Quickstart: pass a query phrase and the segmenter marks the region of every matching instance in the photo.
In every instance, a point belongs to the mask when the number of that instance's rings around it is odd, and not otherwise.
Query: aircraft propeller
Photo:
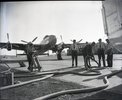
[[[35,37],[32,41],[33,42],[39,37]]]
[[[29,43],[27,41],[21,40],[21,42]]]
[[[62,42],[60,43],[63,44],[64,44],[63,39],[61,34],[60,37]]]
[[[59,50],[63,50],[63,47],[64,43],[62,37],[62,35],[60,35],[60,36],[62,42],[58,44],[57,49],[57,50],[61,51]]]
[[[9,42],[9,33],[7,33],[7,38]]]
[[[63,43],[62,35],[60,35],[61,40]]]
[[[12,46],[9,40],[9,33],[7,33],[7,37],[8,43],[7,41],[6,45],[5,45],[0,49],[6,48],[8,49],[6,50],[10,51],[12,48]]]
[[[24,41],[26,40],[22,40],[20,41],[28,44],[30,42]],[[39,37],[35,37],[31,42],[32,43]]]

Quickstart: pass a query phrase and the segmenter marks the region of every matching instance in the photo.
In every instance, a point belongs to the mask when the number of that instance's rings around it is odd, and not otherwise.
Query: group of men
[[[90,45],[87,41],[85,46],[82,50],[84,61],[84,65],[86,65],[86,57],[90,56],[91,57],[94,59],[94,54],[93,49],[95,46],[96,44],[97,50],[97,51],[99,62],[99,66],[101,66],[101,57],[103,61],[103,66],[106,67],[105,60],[105,52],[107,55],[107,61],[108,67],[112,67],[113,61],[113,48],[108,39],[106,39],[107,45],[103,42],[102,43],[102,39],[97,40],[99,41],[98,43],[92,42]],[[41,67],[39,63],[38,59],[34,52],[35,52],[35,50],[33,45],[30,41],[30,43],[28,43],[26,51],[27,57],[29,64],[28,70],[33,71],[34,66],[33,68],[34,65],[36,69],[37,67],[40,72]],[[75,66],[78,66],[78,55],[79,49],[78,44],[81,40],[82,41],[82,39],[79,41],[78,42],[75,40],[71,41],[74,43],[71,45],[72,59],[72,68],[74,65],[74,60],[75,62]]]
[[[85,46],[82,50],[82,52],[84,60],[84,65],[86,65],[86,60],[85,60],[87,56],[89,56],[93,58],[94,60],[95,58],[94,59],[94,54],[93,50],[94,52],[93,48],[96,48],[97,49],[98,61],[99,59],[98,63],[99,65],[97,66],[101,67],[101,57],[103,61],[103,65],[104,67],[112,67],[113,63],[113,47],[108,39],[106,39],[107,44],[106,45],[103,41],[102,43],[102,39],[100,39],[99,38],[98,43],[92,42],[90,45],[87,41]],[[71,45],[72,59],[72,67],[74,66],[74,62],[75,60],[75,65],[77,68],[78,64],[78,54],[79,50],[78,46],[78,42],[75,41],[77,40],[73,40],[73,44]],[[109,65],[106,66],[105,59],[105,54],[107,54],[107,64]]]

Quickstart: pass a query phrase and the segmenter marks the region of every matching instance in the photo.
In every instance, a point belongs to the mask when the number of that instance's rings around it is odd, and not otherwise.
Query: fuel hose
[[[111,74],[106,75],[103,79],[104,85],[96,87],[81,89],[73,89],[61,91],[49,94],[38,98],[33,99],[36,100],[48,100],[62,95],[71,94],[86,93],[94,92],[95,91],[99,91],[108,87],[109,85],[109,83],[108,78],[112,78],[111,77],[122,72],[122,70],[119,70],[119,71],[111,73]],[[102,74],[98,72],[100,71],[97,71],[93,70],[90,64],[89,63],[90,59],[91,59],[97,63],[98,64],[96,60],[89,56],[87,56],[87,59],[86,57],[85,62],[86,66],[85,66],[88,71],[89,69],[89,72],[94,71],[98,73],[98,74]],[[78,74],[80,73],[73,72],[71,73]],[[83,73],[82,75],[84,75]]]
[[[108,87],[109,85],[109,83],[108,78],[112,78],[111,77],[122,72],[122,70],[118,70],[120,71],[114,72],[108,75],[103,78],[104,85],[102,86],[95,87],[91,88],[79,89],[74,89],[61,91],[49,94],[38,98],[33,99],[35,100],[48,100],[62,95],[69,94],[73,94],[84,93],[88,93],[96,91],[99,91]]]

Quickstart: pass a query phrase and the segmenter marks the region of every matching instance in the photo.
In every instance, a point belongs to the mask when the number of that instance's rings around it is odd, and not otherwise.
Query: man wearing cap
[[[74,65],[74,61],[75,59],[75,64],[77,68],[78,62],[77,61],[78,55],[77,57],[78,53],[78,46],[76,40],[74,38],[73,43],[71,46],[71,50],[72,58],[72,68]]]
[[[99,62],[99,67],[101,67],[101,57],[103,61],[103,66],[106,67],[105,60],[105,49],[106,47],[104,42],[102,42],[102,39],[97,40],[99,41],[97,45],[98,51],[97,50]]]

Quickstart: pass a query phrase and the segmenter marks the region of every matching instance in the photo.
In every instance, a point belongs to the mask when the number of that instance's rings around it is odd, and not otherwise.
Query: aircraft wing
[[[11,49],[21,50],[25,50],[26,44],[14,43],[10,43],[9,45],[11,45]],[[6,48],[6,50],[8,46],[7,47],[8,43],[0,42],[0,47],[1,49]]]
[[[27,45],[28,44],[16,43],[10,43],[11,47],[11,49],[20,50],[25,50]],[[0,47],[1,49],[6,48],[7,50],[7,47],[8,43],[0,42]],[[43,45],[34,44],[35,49],[38,50],[43,48],[45,46]]]
[[[72,44],[63,44],[63,47],[66,48],[70,48]],[[84,43],[77,43],[78,47],[83,47],[84,45]]]
[[[71,46],[71,44],[63,44],[63,47],[66,48],[70,48]]]
[[[58,50],[63,50],[65,48],[71,48],[71,45],[73,44],[69,44],[62,43],[55,45],[55,47],[51,49],[55,52]],[[78,43],[79,48],[80,47],[83,47],[85,45],[82,43]]]
[[[80,49],[83,48],[85,45],[85,43],[77,43],[79,49],[80,47]],[[72,44],[65,44],[64,43],[63,48],[69,48],[70,49]]]

